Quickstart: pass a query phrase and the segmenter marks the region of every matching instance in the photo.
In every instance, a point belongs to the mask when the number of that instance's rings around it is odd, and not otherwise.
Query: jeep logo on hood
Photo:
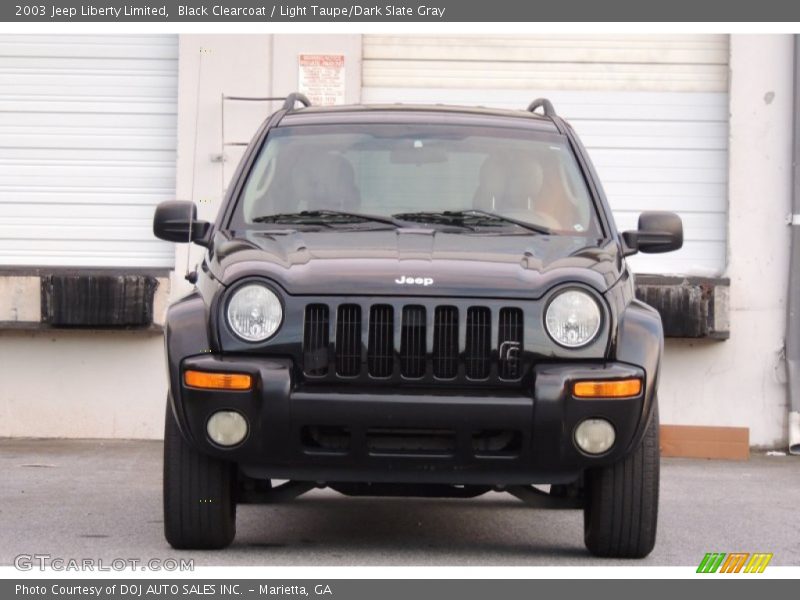
[[[429,277],[412,277],[403,275],[399,278],[395,279],[395,283],[402,285],[416,285],[429,286],[434,283],[434,279]]]

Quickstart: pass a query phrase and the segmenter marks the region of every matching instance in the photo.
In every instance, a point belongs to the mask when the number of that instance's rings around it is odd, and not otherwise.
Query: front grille
[[[450,454],[455,451],[456,437],[455,432],[450,430],[429,429],[372,427],[366,431],[366,444],[370,454],[384,454],[388,453],[407,454],[423,453],[442,454]]]
[[[350,377],[359,374],[361,365],[361,307],[354,304],[339,305],[337,316],[336,333],[336,371],[338,375]]]
[[[392,375],[394,362],[394,314],[393,307],[389,305],[373,305],[370,310],[368,350],[368,372],[372,377],[384,378]]]
[[[329,346],[329,306],[318,304],[311,304],[306,307],[304,329],[304,370],[308,375],[321,376],[326,374],[328,370],[329,356],[328,350]]]
[[[425,372],[426,354],[426,312],[423,306],[405,306],[403,310],[400,357],[401,371],[402,375],[409,378],[418,378],[423,376]]]
[[[330,381],[343,378],[392,383],[411,380],[427,384],[437,381],[465,384],[472,382],[483,384],[519,382],[531,364],[526,364],[523,350],[524,332],[524,313],[521,307],[499,305],[497,301],[486,302],[492,306],[451,303],[440,305],[427,299],[407,304],[394,301],[373,304],[365,300],[329,305],[316,303],[305,306],[305,326],[303,336],[303,371],[306,376]]]
[[[466,331],[466,341],[465,364],[467,377],[474,379],[484,379],[488,377],[490,368],[491,334],[491,315],[489,309],[485,307],[470,307],[467,314]]]
[[[498,336],[498,354],[499,376],[504,379],[516,379],[519,375],[521,353],[523,349],[523,318],[522,311],[517,308],[503,308],[499,313]]]
[[[453,306],[438,306],[435,312],[433,352],[433,369],[434,375],[440,378],[456,378],[458,367],[458,309]]]

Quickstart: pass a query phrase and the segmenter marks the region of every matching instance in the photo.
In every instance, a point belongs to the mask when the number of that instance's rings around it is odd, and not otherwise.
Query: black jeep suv
[[[285,500],[324,485],[347,495],[471,497],[493,490],[510,492],[533,506],[583,508],[585,546],[599,556],[643,557],[653,549],[656,535],[659,474],[657,388],[663,339],[659,313],[635,299],[633,279],[624,257],[637,252],[665,252],[682,246],[681,219],[669,212],[642,213],[637,230],[618,233],[596,172],[576,135],[547,100],[537,100],[525,111],[411,105],[314,107],[301,94],[292,94],[257,132],[241,161],[215,223],[199,221],[190,202],[165,202],[155,211],[154,232],[160,239],[204,245],[208,250],[198,272],[189,274],[197,289],[170,307],[165,331],[170,385],[164,451],[164,514],[166,538],[175,548],[221,548],[234,540],[236,503]]]

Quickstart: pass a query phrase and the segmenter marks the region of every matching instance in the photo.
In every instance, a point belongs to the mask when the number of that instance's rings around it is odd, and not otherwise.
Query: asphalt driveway
[[[48,554],[65,559],[164,558],[193,558],[196,565],[583,565],[628,564],[589,557],[582,544],[582,516],[579,511],[530,509],[508,494],[492,493],[472,500],[388,499],[347,498],[329,490],[316,490],[288,504],[240,506],[235,545],[222,552],[177,552],[168,547],[162,535],[161,492],[161,442],[127,441],[0,439],[0,565],[11,565],[18,554]],[[662,461],[662,488],[658,542],[649,558],[629,564],[696,566],[706,552],[774,552],[773,565],[800,565],[800,457],[757,455],[747,462],[670,459]]]

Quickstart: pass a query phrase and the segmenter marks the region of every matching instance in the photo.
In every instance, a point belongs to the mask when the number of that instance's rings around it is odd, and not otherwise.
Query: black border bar
[[[747,3],[737,0],[722,3],[718,0],[672,0],[668,2],[635,0],[300,0],[281,2],[258,0],[4,0],[0,5],[0,22],[128,22],[366,22],[402,23],[407,22],[735,22],[800,22],[800,3],[787,0],[763,0]]]

